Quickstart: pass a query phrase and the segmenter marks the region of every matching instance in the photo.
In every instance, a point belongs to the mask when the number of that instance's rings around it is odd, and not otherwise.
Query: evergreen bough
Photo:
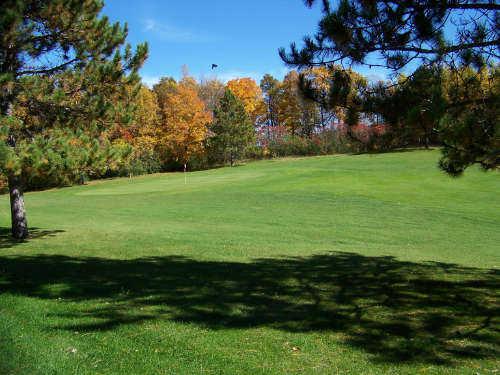
[[[7,176],[11,201],[12,225],[12,235],[19,240],[28,237],[28,229],[24,205],[23,188],[27,180],[55,173],[62,175],[79,174],[108,167],[114,152],[102,134],[114,122],[126,122],[131,116],[132,107],[127,104],[126,97],[134,93],[139,81],[138,71],[147,57],[147,44],[139,44],[134,52],[129,45],[124,46],[127,33],[127,26],[109,22],[108,18],[100,14],[104,3],[99,0],[3,0],[0,16],[0,172]]]

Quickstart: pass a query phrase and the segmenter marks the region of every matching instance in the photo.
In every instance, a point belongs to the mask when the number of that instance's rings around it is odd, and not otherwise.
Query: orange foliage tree
[[[169,158],[174,160],[183,164],[185,168],[191,157],[199,153],[203,150],[203,142],[206,138],[208,126],[212,119],[210,112],[206,109],[205,105],[198,95],[197,90],[190,85],[180,84],[175,85],[175,89],[167,93],[159,103],[161,113],[162,113],[159,129],[158,139],[160,147],[167,153]]]
[[[252,78],[239,78],[231,80],[227,83],[227,86],[236,97],[243,103],[245,110],[254,124],[258,122],[259,118],[263,116],[266,110],[261,89]]]

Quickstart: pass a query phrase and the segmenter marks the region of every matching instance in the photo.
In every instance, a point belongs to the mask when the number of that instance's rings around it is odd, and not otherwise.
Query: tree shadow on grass
[[[56,256],[34,256],[0,257],[0,291],[46,299],[61,299],[74,302],[85,301],[85,305],[75,305],[56,317],[67,319],[67,323],[51,328],[84,331],[110,330],[119,325],[140,323],[149,320],[167,320],[197,324],[213,329],[237,329],[264,327],[291,332],[320,332],[341,333],[340,338],[347,344],[373,354],[373,360],[392,363],[413,362],[449,365],[464,359],[493,359],[499,355],[499,299],[500,275],[498,271],[469,268],[453,264],[404,262],[391,257],[370,257],[357,254],[337,252],[307,257],[259,259],[249,263],[203,261],[177,256],[156,257],[126,260]]]
[[[63,230],[45,230],[35,227],[29,229],[29,237],[23,240],[20,240],[13,238],[11,232],[11,228],[0,227],[0,250],[13,247],[21,243],[29,242],[29,241],[45,237],[51,237],[63,232]]]

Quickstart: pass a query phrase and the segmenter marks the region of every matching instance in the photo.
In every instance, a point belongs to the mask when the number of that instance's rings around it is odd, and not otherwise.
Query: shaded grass
[[[187,186],[181,174],[160,175],[93,183],[88,186],[27,194],[30,222],[38,226],[30,240],[20,243],[11,241],[5,228],[0,234],[0,373],[107,373],[362,373],[485,373],[498,370],[499,340],[499,225],[498,174],[484,174],[471,169],[463,179],[453,180],[435,170],[436,152],[409,152],[370,156],[310,158],[260,162],[233,169],[228,168],[189,174]]]
[[[416,361],[451,365],[460,356],[471,358],[494,358],[499,354],[494,345],[498,330],[500,307],[498,303],[500,282],[499,271],[478,269],[434,262],[424,263],[401,262],[391,257],[368,257],[350,253],[332,253],[307,257],[259,259],[249,263],[199,261],[179,256],[159,257],[119,260],[57,256],[24,256],[3,260],[4,274],[2,286],[6,293],[44,299],[61,299],[66,302],[99,301],[93,308],[75,309],[64,314],[71,322],[50,327],[55,330],[89,332],[113,330],[118,326],[165,319],[220,330],[265,327],[292,332],[328,331],[341,332],[345,335],[344,342],[375,354],[377,361],[392,362]]]

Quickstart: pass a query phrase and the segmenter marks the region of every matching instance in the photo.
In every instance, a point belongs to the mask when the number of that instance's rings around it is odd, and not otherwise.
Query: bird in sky
[[[212,64],[211,67],[212,70],[218,67],[218,65],[216,64]]]

